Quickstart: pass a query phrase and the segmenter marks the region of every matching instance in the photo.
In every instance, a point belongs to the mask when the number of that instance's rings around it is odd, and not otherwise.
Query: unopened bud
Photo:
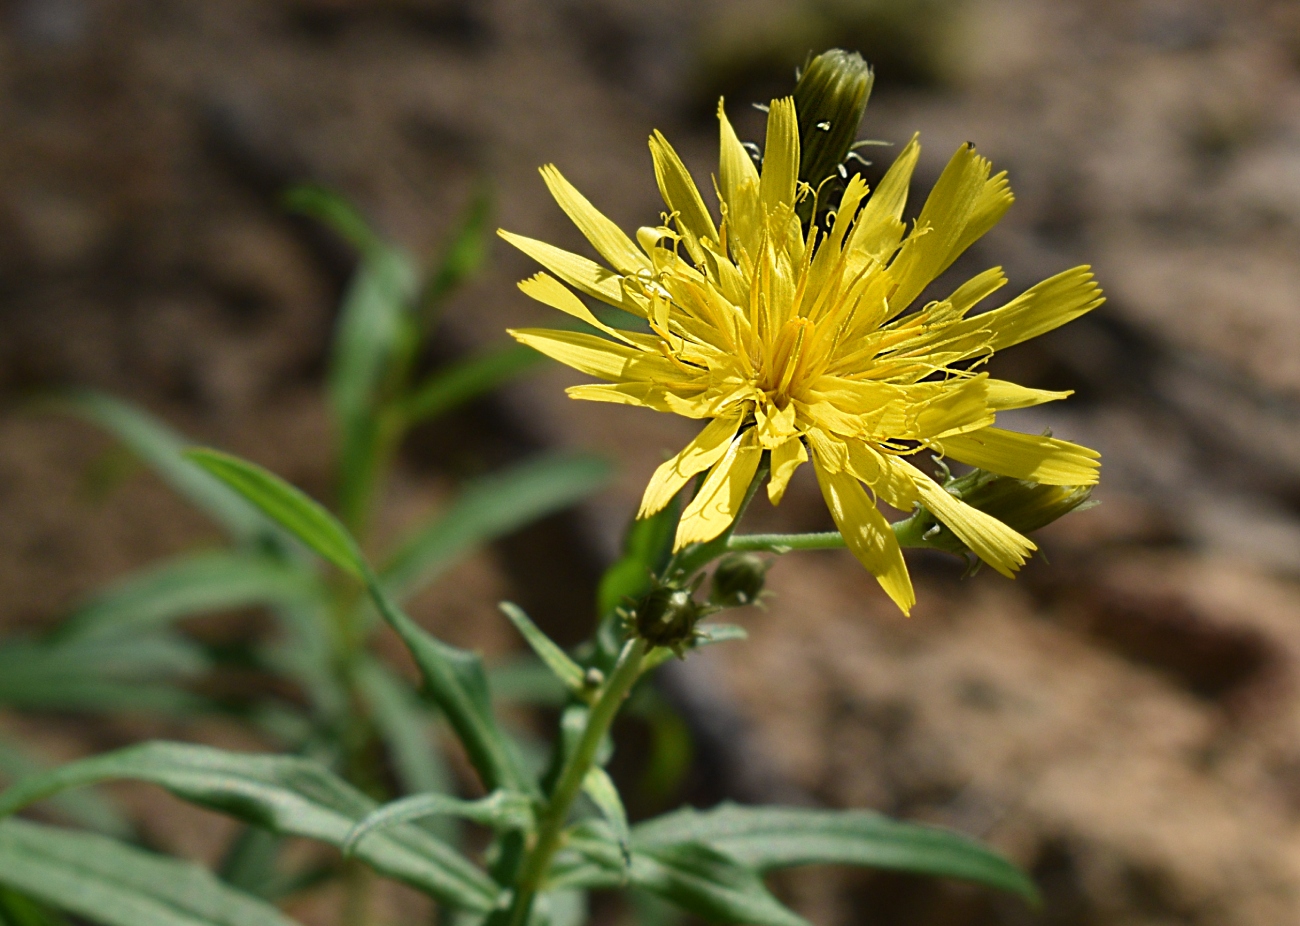
[[[860,55],[832,48],[810,60],[802,70],[793,93],[800,136],[800,163],[799,180],[807,183],[816,191],[826,178],[841,177],[840,167],[849,155],[859,129],[873,82],[872,69]],[[829,203],[823,194],[820,204],[823,208]]]
[[[695,628],[697,623],[710,610],[693,598],[691,590],[666,586],[653,588],[638,604],[634,616],[636,634],[654,646],[670,647],[679,653],[695,643]]]
[[[722,558],[713,571],[709,598],[713,604],[723,607],[739,607],[755,603],[762,594],[769,565],[763,558],[753,553],[732,553]]]
[[[1090,499],[1092,486],[1071,486],[1047,485],[995,474],[979,468],[967,474],[948,480],[944,488],[966,503],[992,516],[1023,535],[1027,535],[1057,520],[1070,512],[1094,506],[1098,503]],[[930,547],[960,554],[969,553],[968,548],[952,531],[938,521],[931,512],[922,507],[907,521],[908,533],[917,535]]]

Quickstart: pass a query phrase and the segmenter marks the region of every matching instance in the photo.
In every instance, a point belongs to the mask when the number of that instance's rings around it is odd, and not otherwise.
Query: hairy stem
[[[516,882],[515,892],[508,918],[508,926],[522,926],[526,923],[535,897],[545,880],[555,853],[560,846],[565,822],[600,746],[632,687],[640,676],[647,647],[645,640],[633,639],[626,644],[614,668],[592,706],[583,733],[573,751],[568,757],[539,817],[536,841],[522,863]]]

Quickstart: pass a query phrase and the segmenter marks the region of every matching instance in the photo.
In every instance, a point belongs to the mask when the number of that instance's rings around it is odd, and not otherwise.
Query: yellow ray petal
[[[920,496],[922,504],[961,539],[971,551],[1001,574],[1010,579],[1036,547],[1033,542],[994,517],[967,504],[950,493],[921,471],[904,460],[891,458],[890,463],[898,472],[912,479]]]
[[[1054,401],[1062,400],[1073,394],[1073,390],[1053,391],[1030,388],[1005,380],[989,379],[987,401],[990,408],[1000,411],[1030,407]]]
[[[693,476],[713,466],[727,453],[740,426],[743,417],[739,410],[733,415],[714,419],[679,453],[658,467],[647,485],[637,517],[645,518],[663,509]]]
[[[949,264],[972,244],[990,230],[1005,214],[1014,202],[1014,197],[1004,170],[986,181],[974,206],[965,227],[954,245]]]
[[[1040,335],[1072,320],[1101,305],[1104,301],[1100,288],[1095,282],[1088,266],[1080,266],[1060,273],[1038,284],[1004,306],[969,319],[968,323],[978,323],[992,332],[991,346],[997,351]]]
[[[974,147],[968,143],[959,147],[931,191],[916,222],[916,226],[890,267],[890,274],[898,287],[890,300],[891,311],[896,315],[906,308],[957,256],[956,248],[987,179],[990,166],[988,161],[976,154]]]
[[[621,276],[588,259],[541,241],[498,229],[498,235],[545,267],[562,280],[585,294],[643,318],[647,316],[646,306],[624,290]]]
[[[909,184],[921,149],[915,134],[893,163],[860,213],[851,238],[851,247],[878,262],[883,262],[897,246],[905,230],[901,216],[906,203]]]
[[[793,98],[788,97],[771,101],[768,115],[761,182],[761,199],[765,212],[772,215],[783,205],[792,210],[794,206],[799,165],[799,132]]]
[[[915,595],[900,547],[892,529],[856,478],[846,473],[829,473],[820,463],[819,457],[814,456],[814,468],[825,500],[834,520],[850,551],[876,578],[887,594],[907,616],[915,602]]]
[[[674,552],[693,542],[706,542],[719,536],[730,526],[739,513],[762,456],[762,451],[755,438],[753,429],[749,429],[729,444],[725,453],[712,469],[699,492],[683,512],[678,528],[674,548]]]
[[[547,329],[508,329],[508,333],[519,341],[560,362],[589,375],[616,382],[640,381],[661,382],[680,382],[684,381],[683,372],[665,357],[648,353],[586,333]]]
[[[767,488],[769,500],[774,505],[779,504],[794,473],[798,467],[808,460],[808,455],[801,440],[797,435],[780,444],[771,451],[771,473]]]
[[[743,186],[751,184],[757,187],[760,181],[759,174],[748,151],[743,147],[725,113],[721,98],[717,109],[720,131],[720,151],[718,184],[722,200],[727,204],[729,208],[733,208]]]
[[[930,441],[931,446],[961,462],[997,473],[1050,485],[1092,485],[1098,481],[1099,453],[1088,448],[1055,438],[1013,432],[993,427],[987,427],[969,433]]]
[[[692,259],[697,265],[703,264],[703,251],[699,241],[703,239],[718,241],[718,233],[695,183],[682,161],[662,133],[655,131],[649,142],[657,182],[665,204],[677,215],[677,224]]]
[[[632,382],[612,384],[587,384],[569,387],[565,391],[573,399],[643,407],[659,412],[674,414],[689,418],[701,418],[712,417],[714,400],[706,396],[683,395],[661,384],[649,382]]]
[[[540,169],[541,175],[555,200],[597,251],[613,267],[622,273],[633,274],[640,270],[649,269],[650,265],[646,257],[617,225],[594,207],[579,191],[568,182],[554,165],[546,165]]]
[[[534,276],[518,283],[519,289],[532,298],[576,318],[613,337],[628,344],[633,343],[625,334],[601,322],[575,294],[556,279],[542,271]]]
[[[959,314],[965,314],[978,303],[1006,284],[1007,280],[1001,267],[993,267],[979,274],[960,286],[947,300]]]
[[[920,497],[912,480],[892,466],[891,459],[863,442],[850,440],[846,441],[847,451],[847,464],[845,468],[848,473],[867,485],[888,504],[902,512],[910,512]]]

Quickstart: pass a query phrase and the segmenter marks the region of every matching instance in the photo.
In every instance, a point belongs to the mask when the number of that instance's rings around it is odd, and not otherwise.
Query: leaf
[[[265,536],[270,526],[254,507],[209,473],[185,458],[184,449],[192,443],[141,409],[117,399],[92,391],[77,391],[58,396],[52,403],[54,408],[67,411],[107,430],[156,471],[173,489],[210,515],[238,540],[251,541]]]
[[[631,865],[630,845],[630,835],[627,815],[616,786],[604,768],[594,764],[589,770],[583,780],[583,791],[595,804],[611,828],[623,854],[624,866]]]
[[[523,610],[511,602],[500,602],[498,607],[511,621],[537,655],[560,682],[569,690],[577,694],[582,693],[586,688],[584,671],[568,654],[537,627]]]
[[[385,390],[395,368],[415,346],[416,332],[410,311],[415,275],[409,260],[397,250],[384,248],[365,256],[345,295],[335,335],[328,385],[341,444],[339,454],[339,484],[340,508],[349,524],[358,515],[374,483],[386,394]]]
[[[508,345],[492,348],[454,362],[433,373],[415,388],[402,403],[401,410],[405,421],[409,426],[439,416],[476,397],[492,390],[542,362],[544,356],[524,345],[513,343]]]
[[[160,634],[141,639],[80,641],[64,643],[12,641],[0,649],[0,703],[35,709],[78,709],[99,712],[122,710],[158,711],[183,714],[207,708],[207,701],[166,683],[190,678],[208,669],[209,662],[197,645],[179,637]]]
[[[104,834],[119,837],[131,836],[131,824],[118,812],[115,807],[94,791],[82,791],[59,795],[51,801],[52,808],[64,818]],[[0,783],[7,783],[41,773],[49,767],[47,763],[31,754],[19,744],[0,735]]]
[[[0,923],[4,926],[66,926],[66,920],[54,911],[19,893],[0,887]]]
[[[293,922],[270,905],[221,883],[212,874],[196,865],[142,851],[98,835],[57,829],[19,820],[0,821],[0,883],[41,902],[106,926],[293,926]]]
[[[416,696],[414,691],[386,665],[367,655],[356,668],[356,680],[372,714],[372,718],[386,746],[397,776],[407,792],[446,792],[452,787],[452,778],[435,745],[434,715]],[[446,839],[450,833],[438,833]]]
[[[213,451],[195,450],[188,454],[254,502],[261,510],[335,565],[364,582],[378,611],[406,645],[420,670],[427,691],[448,718],[488,788],[524,789],[524,780],[494,719],[483,662],[477,655],[448,645],[428,634],[393,602],[381,587],[348,531],[318,503],[265,469],[231,456]]]
[[[458,558],[475,547],[508,534],[544,516],[559,511],[603,487],[611,475],[611,466],[601,458],[590,456],[547,456],[517,464],[472,482],[462,490],[450,508],[404,543],[381,571],[381,580],[386,590],[401,600],[429,584]]]
[[[563,707],[569,699],[569,693],[546,665],[532,655],[524,655],[492,666],[487,670],[494,698],[503,701],[512,701],[544,707]]]
[[[708,845],[760,871],[805,864],[847,864],[963,879],[1013,893],[1037,903],[1037,892],[1030,878],[1001,856],[969,837],[936,827],[900,822],[869,811],[740,806],[726,803],[706,812],[686,808],[641,824],[632,829],[634,847],[659,847],[696,842]]]
[[[59,640],[96,638],[127,635],[157,628],[175,620],[198,614],[252,606],[297,603],[319,594],[319,584],[312,574],[263,555],[220,551],[186,555],[129,577],[78,608],[57,631]]]
[[[689,844],[644,848],[633,845],[630,869],[622,871],[622,851],[603,828],[584,823],[571,831],[569,845],[572,851],[569,859],[556,865],[548,889],[572,888],[609,889],[626,886],[639,887],[710,921],[761,926],[809,926],[808,922],[778,902],[766,887],[758,873],[704,844]],[[574,863],[573,855],[584,857],[589,864]]]
[[[210,449],[192,449],[185,452],[185,457],[213,475],[245,498],[264,514],[290,532],[302,542],[338,568],[363,581],[368,569],[354,540],[333,515],[300,490],[264,468],[234,456]]]
[[[429,793],[413,795],[384,805],[357,823],[347,836],[342,847],[344,854],[351,854],[364,839],[383,829],[435,815],[448,815],[460,817],[498,829],[531,830],[535,825],[532,800],[525,794],[498,789],[483,799],[468,801],[444,794]]]
[[[504,788],[531,791],[535,786],[523,773],[494,717],[486,674],[479,655],[446,644],[427,633],[407,615],[372,580],[370,590],[374,601],[384,619],[400,637],[414,659],[424,680],[426,692],[442,710],[463,744],[470,759],[488,789]]]
[[[237,753],[188,744],[156,742],[135,746],[69,764],[18,784],[0,796],[0,816],[9,814],[30,803],[71,788],[110,779],[134,779],[156,784],[185,800],[218,811],[279,834],[303,836],[341,847],[355,824],[377,808],[375,802],[314,761],[301,758]],[[418,827],[395,826],[359,845],[355,855],[377,871],[425,891],[441,901],[474,910],[487,911],[495,900],[496,888],[482,872],[452,848]]]
[[[490,189],[483,184],[477,191],[427,285],[421,299],[421,304],[426,315],[431,315],[443,298],[480,269],[486,257],[493,203]]]
[[[668,506],[649,518],[631,521],[625,536],[622,557],[608,568],[600,581],[597,604],[598,614],[604,616],[626,601],[638,599],[649,590],[653,576],[661,570],[667,561],[680,512],[680,498],[675,498]]]
[[[283,837],[256,826],[245,826],[235,837],[222,860],[219,871],[220,879],[241,891],[266,899],[274,899],[281,877],[278,867],[279,856],[285,841]]]
[[[283,196],[283,203],[288,210],[315,219],[332,230],[363,254],[382,248],[383,244],[358,210],[338,193],[323,186],[312,184],[300,184],[289,189]]]

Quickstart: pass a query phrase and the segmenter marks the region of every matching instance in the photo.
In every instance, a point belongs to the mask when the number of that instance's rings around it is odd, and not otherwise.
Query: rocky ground
[[[489,0],[8,0],[0,34],[0,514],[0,586],[5,627],[44,625],[86,591],[134,566],[212,538],[200,520],[144,476],[102,492],[108,444],[80,426],[24,412],[22,397],[52,384],[93,384],[136,399],[201,438],[251,456],[324,495],[329,428],[316,388],[347,252],[278,209],[277,192],[299,178],[335,185],[416,254],[432,253],[482,177],[494,186],[500,225],[578,247],[578,237],[547,198],[534,168],[551,160],[624,227],[659,213],[644,137],[662,127],[701,178],[715,160],[711,108],[723,93],[744,136],[762,124],[747,103],[781,92],[807,48],[858,47],[880,67],[865,133],[895,143],[922,132],[921,189],[968,138],[1010,174],[1018,205],[954,272],[1001,263],[1021,287],[1075,263],[1092,262],[1110,301],[1090,318],[1006,355],[1000,369],[1031,385],[1079,391],[1066,405],[1021,416],[1014,426],[1079,440],[1103,451],[1102,506],[1045,532],[1047,555],[1014,584],[924,556],[913,562],[921,604],[908,622],[889,610],[873,581],[842,553],[787,557],[772,571],[773,600],[750,618],[751,641],[673,666],[662,681],[699,735],[692,797],[819,802],[937,821],[986,837],[1036,873],[1049,901],[1041,915],[970,889],[836,871],[797,872],[777,886],[818,923],[1282,926],[1300,918],[1300,337],[1300,8],[1284,0],[974,0],[777,2],[773,0]],[[690,436],[689,422],[563,399],[568,374],[553,369],[414,441],[390,507],[393,524],[433,507],[451,482],[526,446],[596,447],[621,461],[619,484],[572,520],[544,528],[581,541],[565,594],[610,553],[649,471]],[[580,633],[528,556],[547,544],[524,540],[471,561],[424,602],[422,618],[452,638],[500,651],[511,644],[491,611],[497,595],[528,594],[560,634]],[[538,321],[541,310],[512,290],[531,265],[501,246],[490,269],[449,307],[446,354],[499,338],[505,324]],[[804,480],[763,522],[811,530],[828,524],[814,485]],[[42,721],[54,752],[87,747]],[[174,826],[172,844],[200,856],[205,849]],[[94,746],[133,734],[100,730]]]

